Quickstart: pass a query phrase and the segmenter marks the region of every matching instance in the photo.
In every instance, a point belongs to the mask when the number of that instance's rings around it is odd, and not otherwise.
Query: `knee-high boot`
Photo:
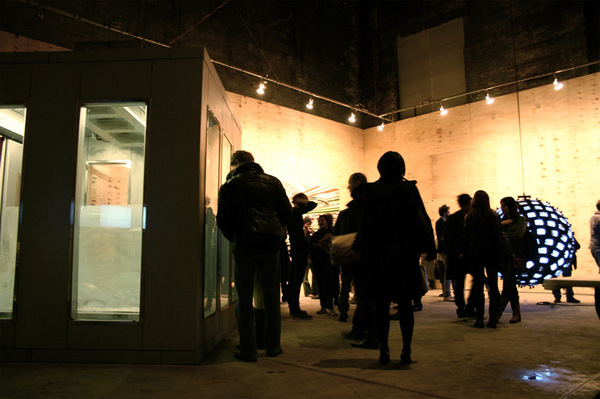
[[[510,300],[513,316],[510,321],[511,324],[517,323],[521,321],[521,316],[519,298],[518,296],[514,297]]]
[[[497,317],[497,321],[499,321],[509,301],[506,297],[502,296],[500,296],[499,303],[499,307]],[[511,301],[511,305],[512,307],[512,303]]]

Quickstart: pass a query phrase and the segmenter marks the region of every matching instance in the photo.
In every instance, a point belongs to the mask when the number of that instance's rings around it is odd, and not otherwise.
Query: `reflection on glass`
[[[220,237],[220,264],[221,286],[221,291],[220,295],[221,299],[221,308],[227,307],[230,303],[229,297],[231,282],[230,283],[231,269],[231,254],[229,241],[221,234]],[[225,182],[230,171],[231,155],[231,145],[226,136],[223,136],[222,156],[221,185]]]
[[[17,244],[19,221],[19,211],[24,130],[25,126],[25,108],[19,107],[1,107],[0,112],[0,184],[1,190],[0,205],[0,319],[12,319],[17,251]]]
[[[220,133],[220,127],[213,115],[209,110],[207,121],[206,175],[205,188],[205,254],[204,315],[206,317],[216,312],[217,305],[216,302],[218,283],[218,278],[217,274],[218,266],[218,251],[217,242],[218,238],[217,231],[216,219],[218,199],[219,179],[219,165],[220,151],[219,147]]]
[[[76,196],[74,226],[72,319],[77,320],[116,320],[139,321],[140,308],[142,236],[143,224],[143,188],[147,106],[143,103],[111,103],[107,104],[88,104],[82,107],[79,133]]]

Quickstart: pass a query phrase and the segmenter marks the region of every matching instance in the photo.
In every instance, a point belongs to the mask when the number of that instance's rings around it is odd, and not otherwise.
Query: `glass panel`
[[[220,263],[221,285],[221,308],[227,307],[230,303],[229,293],[232,282],[230,281],[231,271],[231,246],[228,240],[221,234],[220,237]],[[224,134],[223,137],[222,156],[221,163],[222,167],[221,172],[221,185],[225,182],[231,169],[230,162],[231,164],[231,151],[232,147],[226,136]]]
[[[143,199],[144,169],[147,107],[144,103],[86,104],[81,110],[78,151],[77,178],[74,223],[73,274],[73,299],[72,316],[74,320],[118,320],[139,321],[140,307],[142,236],[144,218]]]
[[[1,190],[0,205],[0,319],[12,319],[16,261],[17,257],[20,198],[21,176],[23,153],[23,144],[26,109],[21,107],[1,107],[0,112],[0,184]]]
[[[220,135],[220,127],[216,119],[209,109],[207,121],[207,140],[206,163],[205,198],[205,269],[204,304],[204,317],[208,316],[216,312],[217,305],[216,300],[218,284],[218,278],[217,274],[218,266],[217,228],[216,223],[217,206],[218,202],[219,176],[220,167],[219,163],[220,153],[219,145]]]

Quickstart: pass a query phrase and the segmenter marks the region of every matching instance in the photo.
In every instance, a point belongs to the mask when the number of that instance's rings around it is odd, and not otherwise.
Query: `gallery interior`
[[[591,398],[600,393],[600,325],[594,310],[594,289],[576,287],[580,306],[550,306],[552,293],[544,289],[543,280],[557,277],[577,257],[576,277],[598,278],[598,268],[590,253],[590,218],[600,197],[600,2],[589,0],[485,0],[371,0],[274,1],[266,0],[135,0],[115,1],[3,0],[0,4],[0,121],[2,189],[0,251],[0,393],[7,397],[79,397],[90,388],[100,396],[141,392],[114,380],[117,374],[145,376],[145,397],[164,397],[168,392],[187,397],[199,392],[208,397],[272,397],[291,389],[316,394],[397,397],[535,397]],[[215,226],[217,190],[226,177],[233,150],[249,150],[266,172],[280,178],[289,196],[304,191],[320,203],[314,214],[340,212],[350,200],[347,177],[358,171],[377,181],[377,159],[387,151],[398,151],[406,160],[408,179],[415,180],[433,222],[444,203],[455,213],[458,194],[486,190],[495,209],[502,197],[511,196],[533,204],[539,240],[545,242],[543,258],[523,276],[524,323],[479,335],[456,322],[454,304],[442,302],[434,288],[424,297],[424,311],[416,317],[415,353],[422,342],[420,361],[410,367],[419,377],[378,370],[373,351],[352,352],[339,333],[350,327],[333,320],[311,320],[312,326],[290,319],[282,303],[284,354],[275,360],[261,358],[254,369],[234,361],[236,293],[230,245]],[[293,378],[291,372],[322,385],[320,389]],[[302,304],[310,311],[318,305],[307,297]],[[69,388],[49,386],[63,380]],[[574,237],[582,248],[575,252]]]

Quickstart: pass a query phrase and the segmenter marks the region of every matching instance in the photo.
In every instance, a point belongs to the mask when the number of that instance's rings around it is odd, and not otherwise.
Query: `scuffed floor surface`
[[[243,363],[232,358],[238,336],[234,333],[200,365],[190,366],[76,364],[2,364],[0,370],[0,398],[11,398],[303,398],[546,398],[591,399],[600,395],[600,322],[594,310],[592,290],[576,295],[582,304],[560,304],[553,308],[536,303],[552,300],[552,293],[521,290],[523,322],[509,325],[510,305],[497,329],[477,329],[472,327],[473,321],[463,322],[456,321],[454,304],[437,297],[441,290],[432,290],[423,298],[424,310],[416,313],[416,324],[413,345],[413,364],[405,368],[399,366],[401,338],[397,322],[392,322],[390,341],[392,363],[387,368],[377,364],[378,351],[350,348],[350,342],[339,335],[351,328],[351,322],[343,323],[328,315],[316,315],[319,301],[303,297],[302,305],[315,319],[306,321],[290,319],[286,304],[282,305],[282,345],[285,353],[275,358],[268,358],[260,353],[258,363]]]

